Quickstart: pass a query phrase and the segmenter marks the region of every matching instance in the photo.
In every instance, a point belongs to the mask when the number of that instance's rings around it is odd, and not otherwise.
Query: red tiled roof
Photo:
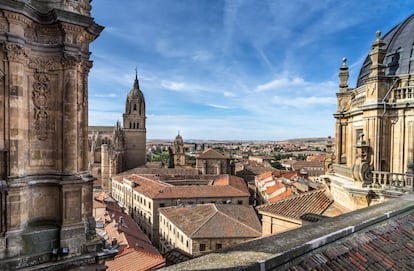
[[[265,192],[266,194],[270,195],[276,191],[280,189],[286,188],[285,187],[285,185],[281,183],[278,183],[273,186],[269,187],[268,186]]]
[[[294,180],[292,179],[298,176],[298,173],[295,171],[287,171],[283,173],[283,177],[290,180]]]
[[[151,270],[165,265],[165,259],[161,256],[150,255],[145,253],[146,252],[139,251],[132,249],[125,249],[124,252],[116,256],[114,260],[105,262],[106,266],[108,266],[108,271],[142,271]]]
[[[214,149],[210,148],[209,148],[196,156],[196,159],[228,159],[230,155],[224,154]]]
[[[207,198],[228,197],[247,197],[250,195],[242,179],[236,176],[224,177],[228,179],[229,185],[185,185],[175,186],[159,181],[151,180],[147,178],[133,174],[128,176],[116,177],[115,180],[122,182],[123,178],[134,181],[137,186],[133,189],[138,192],[153,199],[163,199],[186,198],[203,197]]]
[[[243,192],[249,193],[248,188],[243,178],[232,175],[225,175],[225,176],[213,182],[213,185],[228,185],[237,189]]]
[[[272,172],[270,171],[266,172],[265,172],[257,176],[258,181],[259,180],[264,179],[266,179],[272,176]]]
[[[122,245],[126,247],[130,247],[147,253],[156,255],[160,255],[158,251],[152,244],[148,237],[142,232],[140,228],[131,217],[124,213],[121,209],[117,204],[117,203],[106,203],[107,207],[108,213],[102,220],[105,221],[105,219],[109,222],[105,225],[104,229],[97,229],[98,234],[104,234],[105,231],[108,238],[108,242],[111,242],[114,236],[117,240],[118,244]],[[115,224],[119,224],[119,219],[122,215],[123,226],[115,226]]]
[[[284,199],[290,196],[294,193],[294,190],[292,188],[288,188],[286,191],[276,196],[269,199],[268,202],[271,203],[276,202],[280,200]]]
[[[99,200],[97,201],[103,202],[105,199],[110,198],[110,194],[109,196],[106,192],[102,191],[100,192],[99,192],[94,195],[94,199]]]
[[[380,225],[365,231],[355,233],[352,237],[339,242],[332,243],[321,250],[310,253],[301,258],[300,262],[290,266],[289,270],[295,271],[298,270],[414,270],[414,215],[411,211],[411,213],[384,223]]]
[[[309,213],[321,214],[325,210],[326,210],[333,201],[331,197],[327,195],[325,189],[321,189],[298,195],[292,196],[282,200],[275,202],[258,206],[255,208],[260,212],[298,219],[304,214]]]
[[[160,208],[159,211],[162,214],[189,236],[193,238],[220,238],[243,237],[255,238],[261,236],[261,226],[253,207],[249,206],[230,204],[201,204],[199,205],[195,205],[180,207],[174,207]]]

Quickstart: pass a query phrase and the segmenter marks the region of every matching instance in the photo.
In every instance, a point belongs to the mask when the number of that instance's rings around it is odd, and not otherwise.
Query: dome
[[[174,142],[176,145],[183,145],[183,140],[180,134],[178,134],[175,139]]]
[[[128,100],[140,99],[144,99],[144,98],[143,94],[139,88],[139,84],[137,74],[136,75],[136,79],[135,77],[133,88],[129,91],[128,96]]]
[[[385,44],[383,49],[385,49],[386,53],[383,64],[386,66],[385,75],[390,76],[414,73],[414,56],[413,46],[414,44],[414,13],[404,21],[390,30],[387,34],[382,37],[382,39]],[[357,87],[361,86],[365,84],[365,80],[368,76],[370,72],[371,60],[368,54],[360,71],[357,83]]]

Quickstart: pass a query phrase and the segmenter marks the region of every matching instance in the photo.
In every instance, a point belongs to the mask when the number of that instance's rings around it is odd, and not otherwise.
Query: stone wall
[[[4,270],[30,266],[49,261],[52,249],[68,248],[67,257],[76,257],[84,253],[87,240],[85,222],[92,214],[92,179],[88,173],[88,135],[87,131],[88,113],[88,73],[92,65],[90,59],[89,45],[99,34],[103,28],[95,23],[89,15],[89,1],[1,1],[0,7],[0,149],[7,150],[6,177],[0,176],[6,184],[7,196],[7,207],[1,215],[7,215],[7,228],[5,233],[6,245],[0,246],[0,269]]]

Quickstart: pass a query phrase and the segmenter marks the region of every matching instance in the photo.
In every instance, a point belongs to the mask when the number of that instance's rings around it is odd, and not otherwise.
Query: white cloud
[[[230,109],[231,107],[223,105],[213,104],[207,104],[208,106],[219,109]]]
[[[259,85],[256,87],[256,91],[277,90],[281,89],[282,90],[284,89],[283,88],[295,86],[295,87],[299,86],[303,86],[307,84],[306,83],[303,79],[304,78],[296,77],[291,78],[285,77],[281,77],[283,78],[278,78],[269,82]]]
[[[236,97],[238,96],[234,93],[229,91],[224,91],[223,95],[225,96],[223,97]]]
[[[103,98],[114,98],[119,96],[115,93],[108,93],[106,94],[94,94],[94,97]]]
[[[338,102],[337,101],[335,97],[319,97],[315,96],[307,97],[286,97],[274,96],[272,101],[276,104],[281,105],[285,105],[300,108],[305,106],[326,105],[334,105]]]

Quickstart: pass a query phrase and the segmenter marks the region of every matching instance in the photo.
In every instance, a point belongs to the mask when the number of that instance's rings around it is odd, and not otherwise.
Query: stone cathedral
[[[54,270],[75,268],[80,265],[95,265],[94,270],[100,270],[104,268],[102,260],[106,254],[102,252],[102,241],[96,237],[94,219],[92,215],[92,177],[88,172],[88,73],[91,68],[89,45],[104,29],[94,21],[90,14],[90,0],[1,0],[0,6],[0,173],[0,270],[13,270],[30,266],[33,270],[43,269]]]
[[[114,127],[108,126],[93,126],[89,127],[89,163],[90,169],[94,176],[100,179],[102,188],[109,190],[109,180],[110,176],[114,176],[118,173],[134,168],[145,165],[146,161],[146,112],[145,99],[139,85],[137,72],[135,78],[133,85],[126,98],[125,107],[125,111],[123,114],[123,125],[118,121]]]

